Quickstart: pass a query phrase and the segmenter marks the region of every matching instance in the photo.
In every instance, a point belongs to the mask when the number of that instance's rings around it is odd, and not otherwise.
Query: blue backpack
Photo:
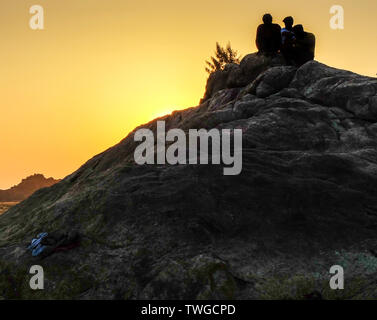
[[[42,253],[45,248],[46,247],[42,245],[41,242],[44,238],[48,236],[48,233],[41,233],[39,234],[38,234],[37,238],[32,240],[30,245],[29,245],[27,249],[32,251],[32,256],[37,256],[41,253]]]

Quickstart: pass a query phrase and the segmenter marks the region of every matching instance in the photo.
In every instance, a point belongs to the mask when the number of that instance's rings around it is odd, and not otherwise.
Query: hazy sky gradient
[[[372,76],[377,72],[376,54],[377,50],[377,0],[314,1],[310,3],[301,1],[191,0],[132,0],[0,0],[0,32],[1,36],[0,67],[1,116],[0,123],[0,189],[8,188],[26,176],[37,172],[60,179],[74,171],[88,159],[118,142],[137,125],[170,111],[196,105],[203,94],[207,75],[204,70],[204,62],[213,52],[216,40],[225,45],[229,41],[243,55],[255,51],[255,31],[264,12],[270,12],[279,24],[286,15],[292,15],[317,37],[317,60],[333,66]],[[36,3],[45,8],[45,31],[34,31],[29,28],[29,8]],[[335,4],[343,5],[345,12],[345,29],[341,31],[330,30],[330,7]]]

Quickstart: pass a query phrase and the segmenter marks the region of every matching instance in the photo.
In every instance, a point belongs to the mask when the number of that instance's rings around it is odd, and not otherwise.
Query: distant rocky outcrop
[[[133,159],[135,130],[117,145],[91,159],[78,170],[54,186],[38,191],[25,201],[11,209],[0,217],[0,269],[6,276],[0,277],[0,295],[6,298],[145,299],[304,299],[316,291],[325,299],[351,299],[376,298],[377,260],[377,79],[329,67],[313,60],[298,68],[286,66],[280,57],[273,59],[254,54],[245,58],[240,65],[232,65],[210,77],[204,99],[199,106],[165,116],[167,129],[236,128],[243,130],[243,170],[239,176],[223,176],[221,166],[191,165],[177,166],[161,165],[137,166]],[[82,247],[69,252],[55,254],[42,261],[47,274],[45,290],[35,292],[28,288],[27,268],[35,262],[25,250],[25,243],[40,231],[77,229],[83,236]],[[329,288],[330,268],[334,265],[344,266],[346,289],[333,291]],[[156,120],[140,127],[156,131]]]
[[[56,180],[52,178],[46,178],[41,174],[35,174],[24,179],[17,185],[7,190],[0,190],[0,202],[4,202],[21,201],[27,198],[31,195],[36,191],[42,188],[49,187],[59,182],[61,180]]]

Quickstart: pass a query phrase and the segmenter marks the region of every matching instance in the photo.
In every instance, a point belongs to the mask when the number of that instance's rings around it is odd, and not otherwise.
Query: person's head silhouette
[[[268,13],[263,16],[263,20],[264,24],[272,24],[273,19],[271,15],[271,14]]]
[[[294,22],[294,21],[293,17],[289,16],[285,18],[284,18],[283,22],[284,22],[286,29],[291,30],[293,26]]]
[[[293,30],[297,37],[298,36],[303,36],[305,35],[305,31],[304,30],[303,25],[299,24],[300,25],[295,25],[293,28]]]

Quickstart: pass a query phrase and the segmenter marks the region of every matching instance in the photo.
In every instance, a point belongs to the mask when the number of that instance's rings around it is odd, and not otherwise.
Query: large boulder
[[[204,102],[213,96],[217,92],[223,89],[238,88],[244,87],[256,79],[263,72],[272,67],[286,65],[286,62],[284,58],[280,53],[275,56],[267,56],[258,53],[254,53],[246,56],[242,59],[239,65],[235,64],[230,64],[225,66],[224,70],[219,70],[211,74],[208,78],[204,97],[201,102]]]
[[[295,75],[297,68],[289,66],[283,66],[279,67],[271,67],[266,71],[262,73],[244,90],[244,92],[253,94],[260,98],[264,98],[279,92],[285,88],[289,87],[289,85]]]
[[[320,290],[324,299],[377,298],[375,287],[377,279],[377,121],[376,107],[377,79],[335,69],[314,61],[297,68],[264,64],[262,57],[249,56],[240,66],[230,66],[211,87],[215,89],[200,106],[172,113],[164,118],[167,130],[175,128],[186,130],[193,128],[243,129],[243,169],[239,176],[223,176],[222,166],[193,165],[171,166],[139,166],[134,163],[133,154],[137,144],[133,141],[136,129],[117,145],[91,159],[78,170],[53,187],[41,190],[0,216],[0,296],[4,298],[33,299],[49,298],[100,299],[224,299],[305,299]],[[38,232],[77,229],[83,238],[80,248],[64,253],[57,253],[43,260],[33,260],[24,245]],[[41,263],[47,276],[44,290],[34,292],[28,286],[28,267]],[[329,287],[329,268],[334,265],[344,266],[346,288],[333,292]],[[238,78],[240,88],[226,88],[229,77],[239,68],[248,71]],[[138,128],[147,128],[156,133],[157,119]],[[252,71],[257,64],[260,73]]]
[[[328,67],[312,60],[300,68],[296,74],[291,86],[299,90],[306,98],[324,105],[337,107],[341,108],[358,117],[366,120],[375,121],[377,113],[377,79],[363,77],[351,72]]]

